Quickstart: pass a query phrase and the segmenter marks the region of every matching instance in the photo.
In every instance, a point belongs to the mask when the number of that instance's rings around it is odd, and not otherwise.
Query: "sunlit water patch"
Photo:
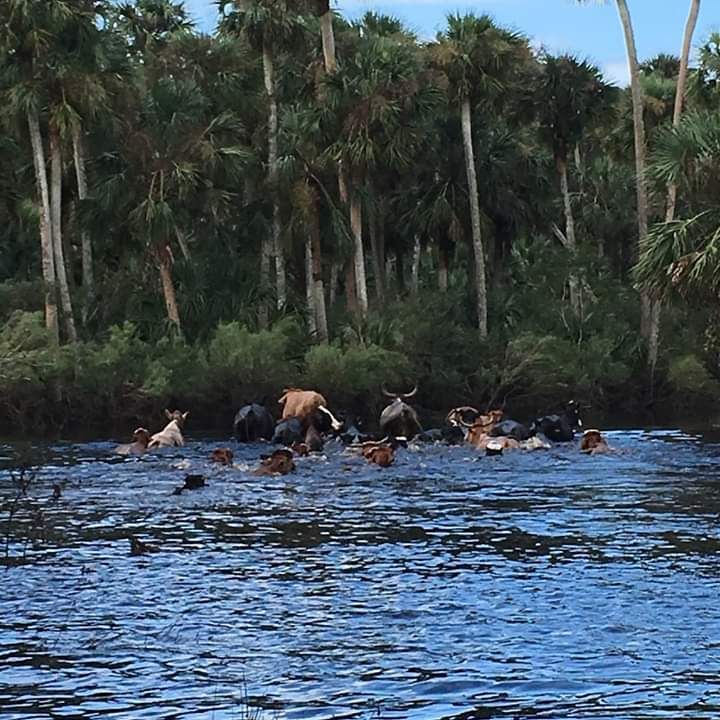
[[[110,443],[40,445],[23,451],[41,464],[11,522],[7,523],[16,486],[10,476],[14,447],[0,446],[1,550],[8,568],[0,568],[0,715],[4,718],[243,718],[250,706],[281,718],[720,718],[720,446],[678,431],[609,433],[615,454],[587,458],[572,447],[487,459],[471,449],[429,445],[400,451],[395,466],[383,471],[331,444],[324,456],[299,460],[297,473],[284,477],[255,477],[248,472],[266,448],[234,446],[235,468],[212,467],[206,460],[215,443],[192,442],[184,448],[138,458],[117,458]],[[206,474],[208,486],[196,491],[171,494],[187,473]],[[129,537],[134,535],[156,552],[130,555]]]

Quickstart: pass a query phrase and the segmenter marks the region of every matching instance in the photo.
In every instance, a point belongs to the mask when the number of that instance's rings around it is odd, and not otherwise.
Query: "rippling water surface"
[[[0,570],[0,717],[5,718],[246,718],[259,709],[263,718],[673,718],[720,718],[720,481],[717,471],[720,447],[681,432],[610,432],[617,454],[585,458],[573,447],[487,459],[471,449],[428,445],[401,451],[393,469],[380,470],[334,446],[322,457],[301,459],[293,476],[262,478],[248,474],[263,448],[237,446],[235,468],[211,467],[205,458],[217,443],[191,442],[184,448],[135,459],[114,458],[110,444],[58,444],[33,448],[42,465],[10,527],[6,522],[14,485],[6,468],[0,474],[0,542],[15,564]],[[207,474],[208,487],[176,496],[171,492],[188,471]],[[131,534],[156,547],[152,555],[130,556]],[[0,445],[3,467],[12,465],[13,448]],[[53,484],[63,486],[61,499],[51,500]]]

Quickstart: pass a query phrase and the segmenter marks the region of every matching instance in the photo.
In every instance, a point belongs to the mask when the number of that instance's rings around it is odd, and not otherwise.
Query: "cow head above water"
[[[572,400],[567,403],[564,413],[565,418],[567,419],[573,429],[582,429],[583,425],[580,412],[580,406],[574,401]]]
[[[133,440],[137,443],[141,444],[142,446],[147,447],[151,436],[149,430],[143,427],[139,427],[133,431]]]
[[[504,414],[502,410],[496,409],[479,415],[475,418],[474,422],[470,423],[463,419],[461,415],[457,416],[458,425],[466,429],[466,440],[474,446],[483,448],[490,438],[490,434],[493,429],[502,419]]]
[[[167,409],[165,409],[165,414],[167,418],[170,422],[175,421],[177,422],[179,427],[182,428],[184,422],[189,415],[189,411],[184,412],[180,412],[179,410],[170,411]]]
[[[382,411],[380,419],[380,428],[382,433],[389,436],[411,438],[422,431],[416,411],[406,402],[417,395],[417,385],[410,393],[389,393],[383,385],[382,393],[393,401]]]
[[[462,427],[467,423],[473,424],[481,414],[479,410],[471,406],[460,406],[449,411],[446,417],[446,423],[452,427]]]
[[[585,431],[581,440],[580,447],[581,452],[589,454],[596,454],[606,452],[610,450],[607,441],[600,431],[596,429],[590,429]]]

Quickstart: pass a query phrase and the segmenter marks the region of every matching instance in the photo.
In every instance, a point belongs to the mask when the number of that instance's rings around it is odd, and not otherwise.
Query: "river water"
[[[469,448],[431,445],[399,451],[396,466],[383,471],[334,446],[323,457],[300,459],[295,475],[268,478],[249,475],[262,448],[234,446],[236,467],[219,469],[205,461],[216,442],[191,442],[184,448],[131,459],[115,458],[108,443],[37,445],[31,450],[39,469],[9,526],[7,520],[14,487],[8,471],[15,448],[0,445],[1,552],[11,558],[10,567],[0,567],[0,718],[420,718],[424,719],[537,718],[720,718],[720,446],[681,431],[623,431],[609,433],[615,454],[586,458],[571,445],[550,451],[486,458]],[[189,471],[207,475],[208,487],[176,496],[171,492]],[[134,534],[157,552],[132,557],[128,538]],[[52,500],[53,484],[62,486],[62,497]]]

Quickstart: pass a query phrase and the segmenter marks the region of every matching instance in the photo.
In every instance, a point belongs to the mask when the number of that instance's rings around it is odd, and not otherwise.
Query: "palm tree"
[[[705,111],[683,115],[678,125],[662,130],[657,139],[648,176],[662,186],[676,185],[688,198],[692,213],[688,218],[672,220],[655,226],[641,251],[635,271],[641,286],[660,296],[666,296],[676,289],[683,292],[698,291],[711,295],[714,304],[720,291],[720,215],[716,200],[717,177],[720,172],[720,122],[717,113]]]
[[[294,170],[292,179],[288,184],[292,185],[291,199],[304,235],[306,294],[311,332],[322,342],[329,341],[322,264],[320,205],[321,195],[327,191],[320,177],[323,171],[322,142],[317,109],[312,105],[298,105],[287,109],[281,119],[281,136],[283,148],[287,148],[287,156],[282,158],[282,164],[289,175]],[[327,194],[326,199],[332,202]]]
[[[325,72],[329,74],[335,71],[337,66],[335,40],[333,25],[333,14],[331,9],[329,0],[315,0],[316,9],[320,22],[322,43]]]
[[[156,78],[141,89],[121,119],[122,135],[118,140],[118,153],[96,190],[102,209],[114,217],[127,218],[128,230],[139,246],[146,248],[158,269],[168,322],[178,331],[183,328],[173,275],[174,247],[179,247],[184,257],[188,255],[186,239],[201,217],[195,206],[198,201],[208,215],[219,215],[231,197],[217,188],[215,176],[227,176],[237,183],[241,170],[251,155],[243,144],[244,129],[232,112],[215,113],[194,72],[179,71],[174,74]],[[151,75],[157,72],[151,65],[158,60],[151,54],[145,54],[146,71]]]
[[[84,0],[85,23],[73,25],[72,32],[65,33],[66,56],[62,73],[58,76],[59,103],[63,110],[63,124],[67,126],[64,134],[70,136],[78,199],[82,208],[89,198],[87,131],[97,124],[99,120],[111,116],[110,101],[111,95],[120,90],[127,75],[125,47],[119,41],[117,34],[112,31],[110,20],[119,12],[128,12],[122,8],[118,11],[92,0]],[[87,323],[95,302],[95,283],[93,263],[93,249],[91,235],[86,228],[80,227],[83,304],[82,311],[83,325]],[[139,15],[140,2],[137,8],[132,8],[132,12],[136,14],[135,27],[140,28]],[[103,15],[103,28],[95,19],[95,15]]]
[[[490,103],[496,101],[515,70],[520,56],[528,52],[526,40],[520,35],[498,27],[488,15],[479,16],[469,14],[448,16],[448,29],[439,35],[436,53],[438,63],[447,75],[451,99],[460,106],[461,120],[470,206],[471,224],[475,265],[476,302],[478,326],[481,337],[486,337],[488,332],[487,282],[485,264],[485,252],[482,238],[479,193],[473,141],[472,110],[473,101],[481,97]]]
[[[691,0],[691,5],[685,28],[677,78],[677,85],[673,117],[673,126],[677,127],[681,119],[687,84],[689,57],[693,37],[698,19],[700,7],[700,0]],[[671,183],[668,188],[666,208],[666,222],[670,222],[674,219],[677,199],[677,185]]]
[[[62,95],[62,77],[72,50],[68,39],[90,28],[96,22],[94,9],[82,3],[71,5],[60,0],[49,0],[45,3],[28,3],[21,0],[10,0],[0,8],[0,45],[6,60],[2,67],[6,100],[12,114],[25,116],[30,136],[38,193],[43,276],[45,287],[45,308],[46,324],[55,339],[59,339],[56,292],[59,292],[67,338],[72,342],[77,338],[66,270],[62,237],[62,167],[61,126],[67,119],[67,106]],[[49,126],[51,177],[48,183],[43,132],[44,122]]]
[[[353,259],[355,290],[360,316],[366,316],[368,308],[368,299],[363,238],[363,208],[368,182],[381,167],[409,167],[414,157],[427,138],[424,132],[424,118],[438,106],[440,95],[416,49],[407,39],[407,35],[372,35],[363,31],[360,41],[362,50],[347,58],[337,72],[327,78],[327,112],[325,116],[329,134],[334,140],[328,151],[330,158],[348,171],[350,222],[353,238]]]
[[[689,89],[694,104],[707,109],[716,109],[720,104],[720,33],[715,32],[710,34],[709,38],[699,47],[697,68],[693,74],[692,83]]]
[[[600,70],[586,61],[581,61],[570,55],[554,56],[546,55],[543,59],[541,76],[536,87],[536,96],[541,135],[552,152],[559,179],[565,217],[565,233],[557,233],[571,256],[577,255],[577,241],[568,178],[568,160],[571,150],[575,148],[589,129],[612,112],[612,99],[611,88],[603,80]],[[575,274],[570,275],[570,293],[571,305],[576,316],[580,315],[581,305],[579,280]]]
[[[263,241],[261,249],[261,282],[268,285],[271,254],[275,255],[277,306],[281,310],[287,303],[285,259],[281,241],[281,217],[279,191],[278,140],[278,109],[276,67],[278,54],[291,45],[304,32],[304,19],[290,0],[234,0],[227,2],[220,0],[219,4],[222,14],[220,31],[237,36],[244,35],[262,56],[265,89],[268,102],[268,173],[267,177],[272,203],[271,242]],[[261,324],[267,325],[267,308],[261,311]],[[230,13],[225,10],[229,4],[231,8]]]
[[[615,0],[624,34],[630,75],[633,117],[636,181],[638,240],[639,248],[647,243],[648,231],[648,193],[646,175],[646,157],[647,151],[645,126],[643,116],[644,104],[640,70],[633,26],[627,0]],[[651,379],[654,367],[660,320],[660,303],[645,292],[641,292],[641,335],[648,346],[648,361],[651,372]],[[583,3],[588,0],[578,0]]]

